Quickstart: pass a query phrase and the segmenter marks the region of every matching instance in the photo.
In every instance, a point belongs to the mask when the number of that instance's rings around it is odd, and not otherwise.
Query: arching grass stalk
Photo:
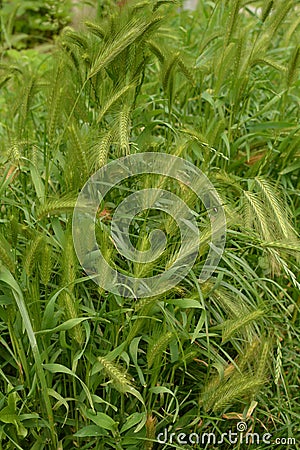
[[[26,330],[32,351],[35,362],[36,369],[41,388],[43,398],[46,410],[50,430],[52,449],[57,450],[57,435],[55,429],[52,407],[48,393],[48,388],[43,368],[42,361],[37,342],[32,326],[30,318],[26,307],[21,289],[13,276],[3,265],[0,269],[0,281],[1,281],[10,287],[23,321],[24,326]]]

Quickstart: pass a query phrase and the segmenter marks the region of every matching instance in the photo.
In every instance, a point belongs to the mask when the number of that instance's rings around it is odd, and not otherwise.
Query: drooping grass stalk
[[[51,441],[51,447],[56,450],[57,447],[57,435],[55,430],[55,426],[51,402],[48,393],[48,388],[43,368],[41,356],[28,312],[24,300],[22,292],[18,284],[9,271],[3,267],[1,267],[0,280],[10,287],[24,324],[30,344],[35,362],[35,365],[38,377],[41,387],[42,396],[45,406],[50,429]]]

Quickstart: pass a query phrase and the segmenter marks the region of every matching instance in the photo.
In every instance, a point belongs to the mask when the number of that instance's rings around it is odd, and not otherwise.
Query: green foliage
[[[90,19],[80,31],[65,26],[50,53],[43,53],[36,49],[16,51],[36,42],[35,32],[45,30],[44,38],[53,37],[67,22],[68,3],[49,2],[42,8],[54,7],[49,23],[41,22],[41,2],[24,2],[14,10],[9,2],[2,2],[2,58],[0,68],[1,203],[0,262],[0,449],[86,448],[127,450],[155,448],[156,435],[166,428],[186,432],[227,432],[238,419],[248,421],[254,431],[281,437],[294,436],[300,420],[297,400],[299,357],[299,215],[299,85],[299,8],[296,1],[244,2],[233,0],[213,3],[200,0],[194,13],[180,9],[178,3],[159,1],[103,2],[98,8],[99,21]],[[115,248],[110,232],[111,215],[126,196],[146,187],[167,188],[183,198],[193,210],[200,230],[200,250],[192,271],[177,287],[157,297],[133,300],[110,293],[96,286],[79,266],[71,239],[72,212],[80,189],[97,169],[120,156],[147,151],[166,152],[191,161],[205,173],[217,189],[226,211],[228,230],[225,253],[213,277],[201,284],[197,281],[208,253],[211,229],[208,214],[190,190],[176,182],[145,174],[114,188],[100,206],[96,221],[96,238],[104,256],[111,266],[128,275],[152,276],[163,272],[176,258],[181,235],[173,220],[161,211],[140,213],[130,226],[132,242],[142,252],[149,248],[149,232],[161,228],[168,237],[166,249],[153,263],[129,262]],[[224,448],[240,448],[224,442]]]
[[[1,44],[7,48],[18,48],[18,49],[31,47],[37,44],[43,44],[52,38],[60,32],[62,28],[68,24],[70,20],[71,6],[71,0],[46,0],[48,1],[37,0],[33,1],[27,0],[20,2],[9,0],[2,0],[1,5]]]

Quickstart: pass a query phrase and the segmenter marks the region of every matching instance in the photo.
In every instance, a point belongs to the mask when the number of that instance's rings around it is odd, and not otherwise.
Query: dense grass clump
[[[299,318],[300,296],[299,261],[299,170],[300,114],[299,43],[300,10],[295,0],[249,1],[232,0],[212,2],[199,0],[196,12],[185,11],[176,1],[153,1],[103,2],[99,20],[88,20],[79,31],[67,26],[45,52],[36,49],[18,50],[11,39],[2,46],[0,70],[0,167],[1,173],[0,276],[0,449],[134,449],[179,448],[178,442],[158,444],[159,433],[214,433],[218,438],[229,430],[236,431],[237,422],[245,422],[249,432],[272,434],[272,438],[299,439]],[[149,187],[168,189],[184,200],[194,212],[200,232],[200,249],[192,270],[179,285],[159,296],[133,299],[103,290],[89,278],[78,263],[72,239],[72,213],[80,190],[95,171],[119,157],[148,151],[178,156],[198,166],[214,185],[223,204],[227,222],[226,248],[215,274],[202,284],[198,280],[209,250],[211,229],[209,215],[192,191],[173,180],[150,175],[137,176],[115,187],[100,206],[95,225],[98,244],[110,265],[128,276],[148,277],[162,273],[172,263],[180,244],[180,232],[171,217],[161,211],[143,211],[130,225],[131,241],[140,252],[149,249],[149,233],[159,227],[167,236],[166,250],[153,262],[129,261],[119,253],[111,238],[110,222],[114,211],[127,195]],[[222,449],[250,448],[252,443],[234,444],[225,439]],[[215,443],[190,444],[185,448],[219,448]],[[259,449],[269,448],[269,444],[260,443]]]

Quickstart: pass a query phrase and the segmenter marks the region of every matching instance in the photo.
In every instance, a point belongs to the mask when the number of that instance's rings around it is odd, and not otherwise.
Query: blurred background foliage
[[[1,42],[2,46],[9,48],[23,49],[47,42],[60,32],[63,27],[70,23],[72,15],[72,0],[25,0],[21,1],[9,0],[2,0],[0,5],[1,9]]]

